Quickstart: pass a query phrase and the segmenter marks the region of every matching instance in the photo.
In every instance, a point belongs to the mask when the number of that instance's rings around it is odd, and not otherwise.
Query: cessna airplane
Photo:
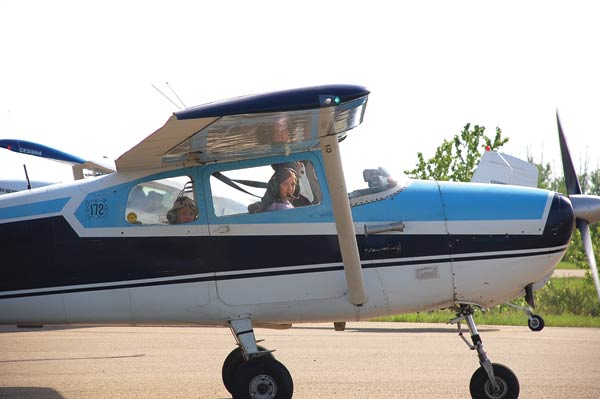
[[[0,275],[0,324],[216,325],[229,327],[238,346],[226,358],[221,371],[224,385],[234,398],[292,398],[294,382],[288,370],[265,348],[257,344],[253,327],[287,328],[293,323],[363,320],[392,314],[454,308],[459,335],[478,355],[480,366],[470,380],[470,392],[474,398],[517,398],[520,382],[508,367],[490,361],[472,316],[475,309],[493,306],[523,295],[531,302],[534,290],[544,285],[567,248],[575,221],[583,233],[586,252],[597,279],[588,225],[600,220],[600,197],[582,196],[559,124],[569,197],[535,188],[487,184],[422,181],[390,176],[383,168],[364,170],[365,188],[347,193],[341,162],[339,142],[363,120],[369,92],[364,86],[330,85],[241,97],[174,112],[166,124],[116,160],[116,173],[0,196],[0,242],[5,250]],[[461,322],[466,322],[472,341],[462,336]],[[188,219],[180,219],[178,212],[186,208]],[[165,189],[177,181],[177,190]]]

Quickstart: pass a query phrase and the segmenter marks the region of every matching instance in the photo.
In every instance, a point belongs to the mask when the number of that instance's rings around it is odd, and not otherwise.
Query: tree
[[[458,181],[469,181],[472,176],[481,156],[482,151],[488,146],[492,149],[497,150],[508,141],[508,138],[502,138],[501,129],[497,126],[495,136],[492,140],[484,134],[486,127],[475,125],[471,130],[471,124],[467,123],[459,135],[455,135],[452,140],[445,140],[436,150],[434,157],[426,161],[421,151],[417,154],[418,162],[415,168],[404,172],[413,178],[422,179],[428,179]]]

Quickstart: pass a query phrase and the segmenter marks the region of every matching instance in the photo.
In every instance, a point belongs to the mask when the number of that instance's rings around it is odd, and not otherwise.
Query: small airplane
[[[340,330],[346,322],[402,313],[449,308],[455,310],[458,333],[470,349],[476,350],[480,365],[471,378],[469,389],[473,398],[517,398],[520,390],[518,378],[507,366],[490,362],[473,318],[475,309],[490,307],[523,296],[533,305],[533,292],[544,285],[567,249],[575,222],[582,232],[585,249],[598,284],[588,225],[600,221],[600,197],[582,196],[559,122],[559,130],[569,196],[534,188],[503,185],[412,180],[402,176],[392,176],[383,168],[363,170],[366,187],[347,193],[338,143],[363,120],[370,91],[355,85],[327,85],[241,97],[185,109],[174,113],[163,126],[117,159],[115,173],[0,196],[0,238],[5,259],[0,270],[0,324],[88,324],[225,326],[229,327],[238,346],[226,357],[222,369],[223,384],[234,398],[292,398],[293,380],[288,370],[255,338],[254,327],[289,328],[293,323],[332,322]],[[461,322],[466,322],[472,341],[463,336]]]

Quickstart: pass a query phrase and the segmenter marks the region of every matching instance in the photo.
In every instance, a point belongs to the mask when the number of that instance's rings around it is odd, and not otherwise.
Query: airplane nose
[[[582,219],[586,221],[590,224],[596,223],[600,221],[600,196],[591,195],[573,194],[570,196],[570,200],[574,209],[575,216],[579,219]]]
[[[569,242],[574,226],[574,214],[573,207],[569,198],[557,193],[554,196],[551,207],[549,212],[544,234],[547,238],[552,240],[557,245],[563,245]]]

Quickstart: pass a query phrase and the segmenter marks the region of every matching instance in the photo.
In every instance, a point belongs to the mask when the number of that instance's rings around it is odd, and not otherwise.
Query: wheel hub
[[[508,392],[508,387],[506,383],[503,379],[496,377],[497,389],[494,388],[490,380],[486,381],[484,389],[487,397],[496,399],[500,399],[504,397]]]
[[[530,322],[532,328],[536,328],[539,327],[539,323],[540,324],[538,320],[534,318]]]
[[[277,391],[277,385],[275,380],[271,376],[263,374],[261,374],[254,377],[250,382],[249,387],[249,391],[251,398],[256,399],[272,399],[276,397]]]

